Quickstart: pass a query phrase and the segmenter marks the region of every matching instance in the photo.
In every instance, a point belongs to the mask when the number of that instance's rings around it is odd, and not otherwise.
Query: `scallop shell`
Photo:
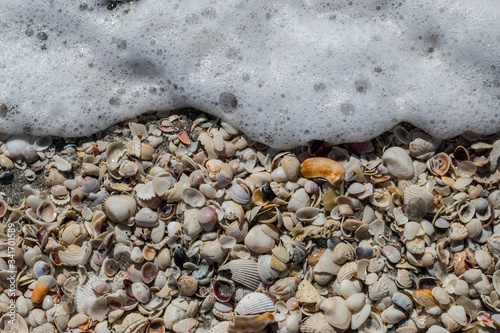
[[[287,210],[291,212],[295,212],[301,208],[309,206],[310,202],[310,200],[309,196],[306,191],[302,188],[300,188],[291,196],[289,201],[288,203]]]
[[[343,166],[339,163],[331,159],[326,158],[322,157],[313,157],[305,160],[300,166],[302,175],[307,178],[323,178],[328,180],[332,184],[338,187],[343,180],[345,175],[345,171]]]
[[[275,240],[262,231],[262,225],[256,225],[249,231],[244,240],[244,245],[253,252],[258,253],[269,253],[275,245]]]
[[[398,178],[405,179],[411,179],[414,174],[414,169],[412,160],[408,153],[403,149],[399,147],[391,147],[384,152],[382,158],[385,163],[390,174]]]
[[[338,331],[330,325],[326,319],[324,313],[318,312],[309,317],[304,320],[300,326],[300,332],[307,333],[335,333]]]
[[[247,222],[239,223],[238,221],[234,221],[227,227],[226,232],[227,236],[230,236],[235,238],[237,242],[238,243],[244,240],[246,236],[248,233],[248,224]]]
[[[450,236],[451,240],[456,241],[465,239],[468,235],[468,231],[466,227],[462,224],[458,223],[452,223],[450,227]]]
[[[117,222],[127,224],[129,219],[135,214],[136,206],[137,208],[135,199],[131,196],[127,195],[116,195],[114,196],[109,196],[103,203],[103,209],[107,217],[114,222]]]
[[[248,205],[251,201],[252,197],[252,191],[251,189],[245,182],[241,181],[235,180],[235,182],[228,192],[229,197],[235,202],[243,206],[244,206]]]
[[[223,321],[211,327],[207,332],[208,333],[226,333],[228,332],[228,328],[230,324],[230,322],[228,321]]]
[[[381,299],[386,296],[389,295],[389,288],[383,281],[379,280],[378,281],[368,287],[369,298],[372,300],[376,301]]]
[[[320,309],[324,311],[327,322],[332,326],[336,328],[342,329],[346,329],[349,327],[351,319],[351,313],[346,304],[346,301],[340,297],[336,296],[328,298],[321,303]]]
[[[219,270],[230,270],[232,275],[232,280],[245,286],[252,290],[256,290],[261,282],[258,271],[257,262],[252,260],[236,259],[220,267]]]
[[[351,261],[355,259],[355,252],[351,245],[346,243],[340,243],[334,248],[332,256],[332,261],[337,264],[340,265],[344,264],[347,261]]]
[[[273,313],[275,310],[274,303],[270,297],[262,293],[254,292],[244,296],[237,305],[234,310],[236,314],[243,315],[250,315],[261,314],[267,312]]]

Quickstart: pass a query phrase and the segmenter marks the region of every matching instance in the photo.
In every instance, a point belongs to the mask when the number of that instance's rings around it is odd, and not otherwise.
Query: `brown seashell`
[[[437,154],[429,159],[428,159],[426,163],[428,170],[432,172],[433,174],[441,176],[445,175],[448,171],[450,167],[452,162],[451,159],[448,154],[442,152],[442,153]]]
[[[184,296],[193,296],[198,288],[198,282],[194,276],[184,274],[178,279],[177,283],[179,290],[180,294]]]
[[[412,295],[415,301],[416,302],[426,308],[430,308],[438,305],[433,295],[432,294],[432,290],[428,289],[418,289],[414,291],[413,291]]]
[[[355,252],[351,245],[346,243],[340,243],[334,248],[333,252],[332,257],[333,262],[339,265],[343,264],[347,261],[351,261],[355,259]]]
[[[113,259],[108,259],[104,261],[103,266],[104,272],[108,277],[112,277],[113,276],[118,272],[120,268],[120,264],[117,260]]]
[[[269,324],[274,322],[274,315],[268,312],[261,315],[245,316],[235,316],[231,322],[228,328],[228,332],[232,333],[257,332],[262,330]]]
[[[323,178],[327,179],[330,183],[334,185],[339,186],[343,179],[345,174],[344,167],[339,163],[331,159],[326,158],[322,157],[314,157],[305,160],[301,165],[301,172],[304,177],[309,178]]]

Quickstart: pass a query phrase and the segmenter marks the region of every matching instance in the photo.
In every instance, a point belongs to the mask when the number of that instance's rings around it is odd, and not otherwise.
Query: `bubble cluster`
[[[194,107],[232,122],[252,138],[278,148],[288,148],[306,143],[312,139],[322,139],[334,143],[366,140],[392,127],[398,122],[407,121],[441,138],[453,136],[466,130],[492,134],[500,129],[497,114],[500,108],[500,72],[497,58],[500,50],[497,33],[500,28],[500,12],[485,0],[469,4],[457,1],[384,2],[362,1],[349,2],[321,1],[275,3],[263,2],[250,3],[224,0],[215,2],[185,1],[174,5],[147,0],[132,2],[108,1],[81,3],[35,0],[28,2],[3,4],[2,13],[0,91],[1,111],[0,126],[2,132],[44,134],[63,136],[89,135],[115,123],[151,110],[166,110],[183,107]]]

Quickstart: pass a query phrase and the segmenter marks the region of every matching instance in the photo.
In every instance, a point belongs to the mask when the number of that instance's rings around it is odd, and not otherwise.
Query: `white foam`
[[[334,143],[365,140],[373,137],[402,121],[407,121],[438,137],[451,137],[468,130],[492,134],[500,129],[500,36],[500,12],[496,0],[460,1],[273,1],[164,1],[140,0],[136,3],[122,4],[112,11],[105,10],[105,0],[89,1],[83,11],[78,1],[56,0],[11,1],[1,0],[0,25],[0,102],[9,106],[6,117],[0,117],[0,131],[10,133],[51,134],[61,136],[85,136],[123,120],[147,111],[192,106],[218,116],[234,124],[254,139],[282,149],[295,146],[313,139],[323,139]],[[39,31],[47,34],[46,41],[36,38]]]

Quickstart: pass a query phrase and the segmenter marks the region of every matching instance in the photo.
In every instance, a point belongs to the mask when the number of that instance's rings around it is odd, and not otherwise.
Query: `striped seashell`
[[[248,232],[249,227],[247,222],[243,222],[241,225],[238,221],[233,221],[228,227],[226,230],[226,235],[234,237],[238,243],[244,240]]]
[[[404,191],[404,204],[407,205],[410,200],[414,198],[423,198],[426,203],[428,208],[433,206],[434,197],[432,193],[430,192],[425,188],[418,185],[409,185]]]
[[[230,324],[230,322],[228,321],[223,321],[210,328],[207,332],[208,333],[226,333],[228,332],[228,328]]]
[[[144,332],[147,326],[148,326],[149,320],[145,317],[137,313],[132,313],[128,315],[127,315],[123,321],[121,325],[121,332],[124,333],[135,333]]]
[[[457,223],[452,223],[450,227],[450,239],[454,241],[466,239],[468,235],[468,231],[467,229],[463,224]]]
[[[271,251],[275,244],[275,240],[273,238],[263,231],[263,228],[266,228],[266,230],[272,230],[268,228],[267,229],[266,225],[261,224],[255,226],[249,231],[244,240],[244,245],[249,249],[254,252],[259,253],[267,253]]]
[[[389,289],[387,285],[383,282],[379,280],[373,284],[369,286],[368,290],[369,296],[370,299],[376,301],[381,299],[389,294]]]
[[[232,275],[232,280],[245,286],[252,290],[256,290],[261,282],[258,271],[258,267],[257,262],[252,260],[238,259],[237,260],[233,260],[226,264],[220,267],[219,270],[230,270]]]
[[[261,255],[258,260],[258,272],[261,280],[265,285],[272,283],[280,274],[279,270],[273,269],[270,265],[270,261],[272,257],[271,255]]]
[[[267,312],[273,313],[275,310],[274,303],[270,297],[262,293],[256,292],[248,294],[242,298],[234,310],[236,314],[241,315],[250,315],[261,314]]]
[[[408,241],[405,245],[408,251],[413,254],[421,254],[425,252],[425,247],[426,245],[424,240],[420,238],[415,238],[415,239]]]
[[[472,239],[476,239],[482,235],[483,229],[482,222],[478,219],[472,219],[465,225],[465,229],[466,227],[468,233],[468,237]]]
[[[89,242],[85,242],[81,247],[73,244],[68,246],[67,250],[59,251],[58,255],[63,265],[71,266],[84,265],[87,263],[89,258],[92,253],[92,248]]]
[[[261,229],[263,233],[272,238],[275,240],[278,240],[280,235],[280,233],[277,227],[273,224],[261,224]]]
[[[339,265],[343,264],[347,261],[351,261],[355,259],[355,252],[351,245],[346,243],[340,243],[334,248],[333,252],[332,257],[333,262]]]
[[[75,298],[76,308],[78,313],[86,313],[90,306],[95,302],[97,298],[92,287],[92,281],[89,281],[83,285],[78,285],[76,292],[76,300]]]
[[[327,321],[324,314],[320,312],[318,312],[304,320],[300,326],[300,332],[305,333],[335,333],[337,332]]]
[[[127,223],[130,218],[134,215],[137,205],[135,200],[132,196],[126,195],[115,195],[107,198],[103,203],[103,210],[108,218],[114,222]]]
[[[385,266],[385,261],[381,258],[373,258],[371,259],[367,269],[369,273],[377,273],[381,271]]]
[[[335,281],[339,283],[345,280],[349,280],[357,274],[357,262],[353,261],[345,264],[341,267],[337,275],[337,280]]]

